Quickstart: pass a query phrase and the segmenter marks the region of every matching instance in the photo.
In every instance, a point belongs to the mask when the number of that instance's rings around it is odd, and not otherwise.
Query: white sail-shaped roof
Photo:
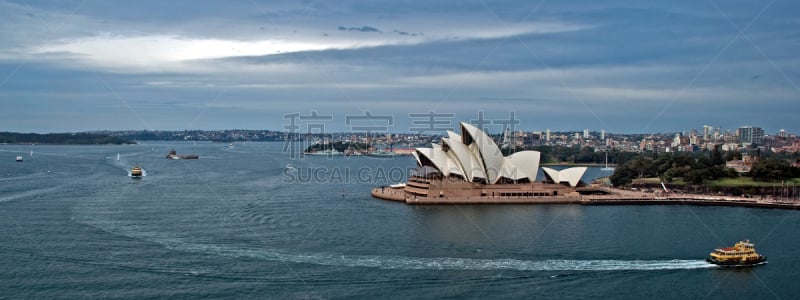
[[[487,173],[483,163],[483,159],[480,155],[480,152],[475,144],[473,144],[466,147],[469,149],[469,156],[471,168],[470,172],[472,180],[475,181],[488,180]]]
[[[417,159],[420,166],[427,166],[423,157],[432,163],[432,168],[433,167],[442,172],[444,176],[449,176],[449,167],[447,154],[443,151],[440,145],[433,144],[433,148],[417,148],[415,152],[415,156]]]
[[[440,163],[443,169],[441,170],[444,176],[448,176],[452,174],[456,174],[463,177],[464,173],[461,168],[453,154],[452,151],[444,152],[442,145],[437,144],[433,144],[433,155],[435,155],[438,163]]]
[[[558,183],[567,182],[570,186],[574,187],[578,184],[588,168],[586,167],[574,167],[561,170],[556,170],[551,168],[543,167],[543,170],[546,176],[550,178],[554,183]]]
[[[475,156],[480,160],[483,168],[483,172],[486,176],[485,178],[491,183],[496,182],[503,167],[504,159],[503,155],[496,143],[484,132],[471,124],[461,122],[462,136],[462,140],[465,145],[471,146],[470,148]]]
[[[470,152],[467,146],[463,144],[461,136],[451,131],[448,131],[449,138],[443,138],[442,141],[450,148],[451,156],[454,160],[454,164],[458,166],[462,172],[462,175],[469,181],[471,181],[473,177],[472,159],[470,157]]]
[[[540,159],[540,152],[534,151],[522,151],[510,155],[506,157],[501,171],[499,177],[515,180],[519,180],[524,178],[528,178],[530,182],[536,181]]]
[[[523,151],[504,157],[495,142],[486,134],[475,126],[461,122],[461,135],[448,130],[448,138],[441,138],[441,144],[434,144],[432,148],[418,148],[414,155],[420,166],[429,166],[435,168],[445,176],[458,175],[467,181],[484,181],[491,184],[497,183],[502,178],[514,180],[527,179],[531,182],[535,182],[540,162],[540,153],[536,151]],[[567,178],[572,173],[564,173]],[[554,173],[558,177],[558,172]]]

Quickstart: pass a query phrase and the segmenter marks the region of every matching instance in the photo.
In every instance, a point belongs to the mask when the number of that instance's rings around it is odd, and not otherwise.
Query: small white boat
[[[16,160],[17,162],[21,162],[23,161],[23,157],[21,156],[16,156]]]

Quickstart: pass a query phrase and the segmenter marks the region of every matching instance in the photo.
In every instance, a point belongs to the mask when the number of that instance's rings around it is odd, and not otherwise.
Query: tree
[[[787,161],[776,159],[763,159],[755,162],[752,167],[750,173],[754,180],[766,181],[775,180],[782,180],[792,178],[797,171]]]
[[[593,163],[595,162],[594,155],[594,149],[591,147],[584,147],[580,149],[580,151],[576,154],[575,159],[575,163]]]
[[[728,151],[725,156],[725,160],[728,161],[736,160],[740,160],[742,159],[742,155],[741,152],[737,151]]]
[[[636,174],[633,168],[631,168],[629,164],[625,164],[617,167],[614,173],[610,178],[611,184],[617,187],[631,183]]]
[[[720,149],[720,145],[715,145],[713,150],[711,152],[710,156],[711,164],[714,165],[724,165],[725,163],[725,159],[724,161],[723,156]]]

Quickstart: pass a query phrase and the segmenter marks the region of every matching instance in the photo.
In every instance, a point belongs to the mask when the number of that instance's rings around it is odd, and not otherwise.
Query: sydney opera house
[[[407,183],[373,189],[372,194],[375,198],[413,203],[498,203],[521,202],[532,200],[539,202],[560,202],[567,198],[577,197],[585,183],[581,180],[588,167],[576,167],[560,170],[542,167],[543,178],[538,179],[541,154],[536,151],[521,151],[505,156],[492,138],[475,126],[461,122],[460,127],[460,134],[449,130],[446,137],[433,144],[431,148],[417,148],[414,154],[418,167],[416,173],[411,175]]]

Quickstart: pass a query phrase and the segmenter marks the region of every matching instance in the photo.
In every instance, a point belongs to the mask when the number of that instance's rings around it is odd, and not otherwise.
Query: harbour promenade
[[[371,191],[372,196],[379,199],[402,202],[407,204],[416,205],[469,204],[569,204],[592,205],[673,205],[671,204],[710,206],[735,206],[792,209],[800,209],[800,202],[794,199],[754,198],[714,195],[688,194],[676,194],[664,195],[609,188],[599,188],[609,193],[608,195],[588,195],[548,196],[494,197],[490,196],[472,197],[422,197],[413,195],[400,188],[378,187]]]

